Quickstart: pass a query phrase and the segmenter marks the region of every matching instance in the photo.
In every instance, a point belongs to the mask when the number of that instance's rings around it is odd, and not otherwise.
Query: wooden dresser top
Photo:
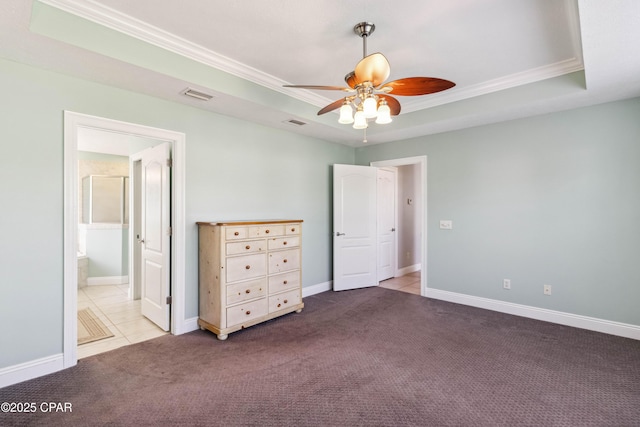
[[[273,224],[299,223],[301,223],[304,221],[302,220],[295,220],[291,219],[287,220],[283,219],[276,219],[274,220],[244,220],[224,221],[202,222],[197,222],[196,225],[208,225],[231,226],[252,225]]]

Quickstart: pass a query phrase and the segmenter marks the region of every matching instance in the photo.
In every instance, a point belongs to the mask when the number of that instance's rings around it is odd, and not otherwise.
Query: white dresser
[[[215,333],[220,340],[225,340],[230,333],[294,311],[299,313],[304,306],[301,293],[301,231],[302,220],[273,220],[261,221],[198,222],[199,236],[199,326]]]

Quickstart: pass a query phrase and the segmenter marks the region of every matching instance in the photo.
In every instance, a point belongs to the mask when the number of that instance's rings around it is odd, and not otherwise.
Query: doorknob
[[[336,232],[336,236],[341,236],[345,235],[345,233]]]
[[[394,228],[392,228],[391,231],[394,232],[397,230]]]

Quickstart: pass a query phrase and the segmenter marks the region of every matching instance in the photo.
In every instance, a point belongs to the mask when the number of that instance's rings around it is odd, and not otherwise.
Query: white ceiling
[[[347,125],[338,125],[335,112],[318,117],[314,112],[341,97],[341,92],[282,88],[283,84],[344,85],[343,78],[362,57],[362,41],[352,30],[359,21],[375,22],[376,29],[368,41],[368,53],[383,52],[392,66],[389,80],[417,76],[439,77],[456,82],[456,87],[438,94],[416,97],[399,97],[403,112],[389,125],[370,125],[368,144],[381,143],[640,95],[640,2],[633,0],[451,0],[360,1],[328,0],[305,2],[290,0],[246,0],[239,2],[215,0],[38,0],[43,3],[171,51],[256,84],[269,90],[253,97],[219,84],[204,85],[176,75],[91,51],[80,40],[63,42],[30,29],[33,2],[22,0],[3,0],[0,6],[0,56],[44,68],[288,130],[353,146],[361,146],[363,134]],[[216,96],[206,103],[179,94],[188,86]],[[308,124],[296,126],[286,123],[291,118]]]

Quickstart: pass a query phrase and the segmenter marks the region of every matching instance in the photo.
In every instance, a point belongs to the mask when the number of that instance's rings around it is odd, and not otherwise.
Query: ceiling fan
[[[350,93],[351,94],[330,104],[321,109],[317,114],[321,115],[334,110],[340,107],[340,115],[339,122],[345,124],[353,124],[354,129],[366,129],[368,125],[368,119],[376,119],[376,123],[381,124],[391,123],[391,115],[398,115],[401,109],[400,102],[389,94],[401,96],[420,96],[443,91],[454,87],[455,83],[443,79],[428,77],[414,77],[404,78],[384,83],[390,73],[390,64],[382,53],[367,54],[367,38],[375,31],[375,24],[368,22],[360,22],[354,26],[354,32],[363,39],[363,59],[359,61],[354,70],[345,76],[345,82],[349,87],[313,85],[284,85],[284,87],[318,90],[336,90]]]

